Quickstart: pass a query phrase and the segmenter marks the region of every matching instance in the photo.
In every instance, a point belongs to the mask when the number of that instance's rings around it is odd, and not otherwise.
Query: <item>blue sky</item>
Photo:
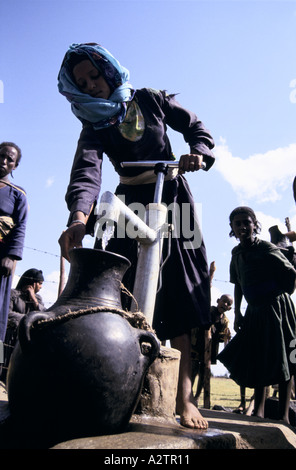
[[[17,264],[16,277],[32,266],[42,269],[47,279],[41,293],[48,307],[56,300],[59,271],[59,246],[57,240],[65,226],[68,214],[64,199],[73,157],[81,128],[80,123],[71,113],[69,103],[57,92],[57,74],[66,49],[73,42],[98,42],[111,51],[130,72],[130,80],[135,88],[151,87],[177,93],[179,102],[196,113],[211,132],[216,142],[216,164],[209,173],[200,172],[188,177],[195,200],[202,208],[201,222],[210,261],[215,260],[217,268],[215,273],[212,292],[212,305],[222,293],[233,293],[233,286],[228,282],[230,254],[236,241],[229,237],[228,217],[232,209],[241,204],[252,206],[263,226],[261,237],[269,240],[268,227],[277,224],[285,232],[285,218],[290,217],[292,229],[296,230],[296,208],[292,193],[292,182],[295,175],[296,129],[296,1],[126,0],[25,0],[11,0],[0,4],[0,141],[14,141],[22,148],[23,158],[14,176],[14,182],[25,188],[28,194],[30,212],[23,260]],[[118,180],[106,158],[103,169],[103,191],[115,189]],[[177,157],[188,151],[181,136],[170,132],[173,149]],[[84,245],[91,247],[94,240],[87,238]]]

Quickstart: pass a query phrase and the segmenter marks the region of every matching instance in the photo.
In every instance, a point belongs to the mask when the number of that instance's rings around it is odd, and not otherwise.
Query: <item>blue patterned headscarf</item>
[[[134,91],[129,81],[129,71],[125,68],[104,48],[97,44],[72,44],[69,48],[64,58],[58,77],[58,88],[60,93],[66,97],[71,104],[72,111],[76,117],[84,123],[89,122],[93,125],[94,129],[101,129],[117,123],[122,122],[126,114],[127,107],[126,103],[132,99],[134,95]],[[89,59],[93,64],[101,73],[111,89],[111,96],[106,100],[102,98],[97,98],[81,92],[76,84],[72,73],[73,61],[77,61],[85,59]]]

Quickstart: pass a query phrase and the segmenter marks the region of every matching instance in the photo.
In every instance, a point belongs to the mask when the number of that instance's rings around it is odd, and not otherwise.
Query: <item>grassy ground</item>
[[[240,387],[232,380],[228,378],[224,377],[211,377],[210,386],[210,409],[215,405],[221,406],[225,408],[229,408],[234,409],[238,407],[240,403]],[[253,389],[246,388],[246,406],[248,406],[251,398],[253,394]],[[204,407],[204,395],[203,390],[199,400],[199,407]],[[196,382],[193,389],[195,393],[196,387]]]

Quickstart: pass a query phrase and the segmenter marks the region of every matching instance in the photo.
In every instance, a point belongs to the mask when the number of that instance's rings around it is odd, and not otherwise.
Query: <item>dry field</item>
[[[210,386],[210,409],[215,405],[221,406],[225,408],[229,408],[234,409],[238,407],[240,403],[240,387],[232,380],[226,377],[211,377]],[[253,393],[253,389],[246,388],[246,406],[248,406]],[[202,407],[204,406],[203,390],[199,400],[199,406]],[[194,393],[195,391],[196,383],[194,387]]]

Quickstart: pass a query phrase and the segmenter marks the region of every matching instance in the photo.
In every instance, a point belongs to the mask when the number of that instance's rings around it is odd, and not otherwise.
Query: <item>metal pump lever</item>
[[[130,162],[122,162],[121,165],[122,167],[145,168],[154,168],[156,175],[157,173],[157,178],[155,190],[154,195],[154,203],[161,203],[163,187],[164,179],[168,168],[179,168],[179,161],[161,161],[163,160],[156,161],[142,160],[144,161]],[[206,166],[205,162],[202,162],[202,169],[205,170]]]

